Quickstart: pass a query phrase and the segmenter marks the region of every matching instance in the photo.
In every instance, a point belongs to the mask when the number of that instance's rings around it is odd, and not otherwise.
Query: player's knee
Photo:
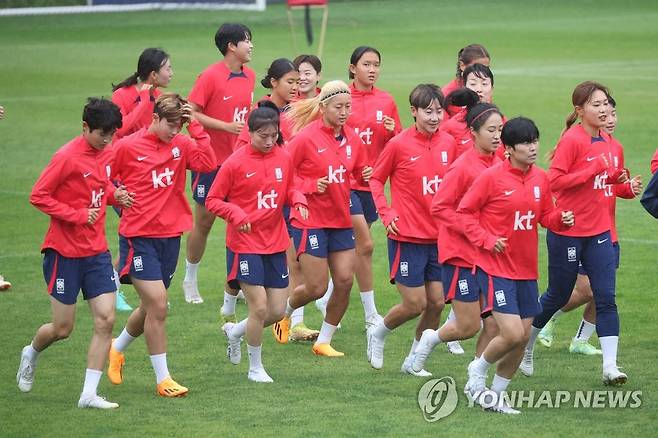
[[[404,301],[404,306],[409,314],[416,316],[421,314],[425,309],[427,305],[427,301],[425,296],[418,296],[410,297]]]
[[[525,336],[522,329],[520,330],[508,330],[504,333],[500,333],[510,347],[515,348],[520,346],[525,345],[524,340]]]
[[[67,323],[54,324],[54,333],[57,340],[62,340],[67,339],[70,335],[73,329],[73,322],[65,322]]]
[[[270,324],[276,322],[277,322],[283,319],[285,315],[285,309],[282,305],[281,307],[272,309],[269,309],[266,320],[265,322]]]
[[[249,303],[249,315],[255,319],[263,321],[267,318],[268,314],[268,310],[266,304],[263,302],[258,302],[254,303]]]
[[[349,293],[352,287],[353,283],[353,275],[347,276],[341,275],[333,276],[334,290],[341,291],[346,291]]]
[[[432,297],[427,299],[426,308],[427,311],[431,311],[435,313],[441,312],[444,309],[445,305],[444,301],[440,296],[438,297]]]
[[[473,321],[466,320],[465,321],[463,317],[462,320],[458,319],[456,320],[457,328],[461,337],[464,339],[467,339],[473,337],[477,334],[481,327],[481,320]]]
[[[115,321],[115,316],[114,312],[109,312],[106,314],[96,315],[94,319],[94,327],[96,332],[105,333],[111,332],[113,328]]]
[[[373,253],[374,249],[374,243],[372,239],[369,234],[365,234],[365,235],[359,238],[356,243],[356,251],[357,255],[364,257],[371,257]]]

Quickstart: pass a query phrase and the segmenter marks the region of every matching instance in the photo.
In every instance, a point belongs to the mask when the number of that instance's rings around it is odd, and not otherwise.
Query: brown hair
[[[486,48],[482,45],[478,44],[471,44],[464,47],[458,52],[458,56],[457,69],[456,76],[459,81],[462,77],[462,72],[460,69],[460,62],[466,65],[471,64],[475,60],[481,58],[485,58],[490,59],[490,55]]]
[[[189,103],[183,97],[176,93],[164,93],[158,97],[155,103],[153,112],[161,119],[163,118],[170,122],[179,122],[184,116],[183,106]]]

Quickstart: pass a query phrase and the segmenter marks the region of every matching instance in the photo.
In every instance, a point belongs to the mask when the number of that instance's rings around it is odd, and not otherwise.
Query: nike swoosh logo
[[[607,239],[599,240],[601,239],[597,240],[598,245],[599,244],[601,244],[607,241],[609,239],[605,238]]]
[[[223,96],[223,100],[225,101],[230,99],[233,97],[231,96]]]
[[[461,144],[465,144],[471,141],[471,139],[467,139],[465,140],[461,140]]]
[[[515,192],[515,188],[514,190],[506,191],[504,191],[505,196],[509,196],[513,193]]]
[[[282,279],[288,278],[289,274],[290,273],[285,273],[287,274],[282,274]]]
[[[149,157],[147,156],[138,156],[137,159],[138,161],[142,161],[146,159],[147,158]]]
[[[88,173],[84,173],[83,176],[85,178],[86,178],[92,174],[92,172],[86,172]]]
[[[115,281],[115,276],[113,276],[115,275],[111,276],[110,280],[113,281]]]
[[[318,149],[318,153],[322,153],[328,149],[326,148],[322,149]]]
[[[586,161],[587,160],[589,162],[594,160],[598,157],[595,156],[593,157],[587,157]]]
[[[251,172],[253,173],[248,173],[246,174],[246,178],[250,178],[252,176],[256,174],[256,172]]]
[[[413,162],[420,158],[420,156],[416,156],[414,157],[410,157],[410,160]]]

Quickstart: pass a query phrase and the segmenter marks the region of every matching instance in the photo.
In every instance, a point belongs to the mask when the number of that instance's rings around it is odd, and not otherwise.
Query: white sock
[[[237,296],[233,296],[226,291],[224,291],[224,298],[223,305],[220,311],[225,315],[231,315],[235,314],[235,308],[237,300]]]
[[[119,291],[121,287],[120,278],[120,276],[118,272],[114,269],[113,268],[114,282],[115,280],[116,291]]]
[[[156,375],[156,383],[159,384],[165,379],[170,376],[167,365],[166,353],[161,353],[163,354],[150,355],[151,362]]]
[[[383,323],[377,325],[374,329],[373,335],[379,339],[381,340],[385,340],[386,336],[391,333],[391,329],[387,328],[384,322],[381,322]]]
[[[567,312],[564,312],[560,309],[558,309],[552,317],[551,319],[554,321],[559,317]]]
[[[190,263],[186,258],[186,268],[184,280],[186,282],[192,282],[196,283],[197,281],[197,276],[199,265],[201,263]]]
[[[323,321],[320,331],[319,335],[316,341],[316,344],[330,344],[332,337],[336,330],[337,326],[332,325],[325,321]]]
[[[410,356],[414,354],[417,346],[419,342],[414,336],[411,348],[408,356]]]
[[[485,375],[487,374],[489,368],[492,364],[487,361],[484,357],[484,355],[483,355],[475,361],[474,369],[480,374]]]
[[[528,342],[526,346],[526,350],[533,350],[539,333],[542,329],[536,327],[531,325],[531,331]]]
[[[603,369],[617,365],[618,336],[606,336],[604,337],[600,337],[599,339],[603,356]]]
[[[364,309],[365,319],[369,318],[370,316],[378,313],[376,307],[374,297],[374,290],[362,292],[360,294],[361,301]]]
[[[291,320],[290,327],[293,327],[300,323],[303,323],[304,317],[304,306],[301,306],[293,311],[290,316]]]
[[[120,335],[116,338],[113,344],[114,349],[119,352],[123,352],[136,338],[131,335],[127,332],[127,328],[124,328]]]
[[[256,346],[252,346],[247,344],[248,355],[249,359],[249,369],[252,370],[263,368],[261,357],[262,345]]]
[[[290,302],[290,297],[289,297],[286,302],[286,307],[285,316],[289,318],[290,318],[295,309],[291,307]]]
[[[326,291],[324,295],[320,300],[326,305],[328,302],[333,292],[334,286],[332,278],[330,276],[328,283],[327,291]]]
[[[492,381],[491,390],[497,394],[500,394],[506,390],[511,380],[500,376],[497,374],[495,374]]]
[[[439,335],[439,330],[434,330],[431,335],[430,339],[432,343],[433,346],[435,346],[442,342],[443,342]]]
[[[244,336],[246,332],[247,323],[249,318],[245,318],[233,326],[229,334],[231,338],[238,339]]]
[[[34,348],[32,344],[32,343],[26,347],[25,353],[28,357],[28,358],[33,364],[37,362],[38,356],[40,352],[35,349]]]
[[[573,339],[577,341],[587,341],[590,339],[596,328],[596,325],[589,322],[583,319],[580,324],[576,335]]]
[[[446,321],[451,321],[456,319],[456,315],[455,314],[454,309],[451,305],[450,313],[449,311],[448,317]]]
[[[82,397],[92,397],[97,395],[97,388],[99,383],[102,376],[102,371],[87,368],[85,374],[85,378],[82,393]]]

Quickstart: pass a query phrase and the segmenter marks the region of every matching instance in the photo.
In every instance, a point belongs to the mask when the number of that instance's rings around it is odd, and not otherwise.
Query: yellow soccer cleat
[[[118,385],[122,383],[122,369],[125,363],[125,358],[124,354],[115,350],[112,343],[109,353],[109,360],[107,373],[109,379],[112,384]]]
[[[278,343],[284,344],[288,343],[289,338],[290,324],[290,317],[284,317],[281,321],[277,322],[272,325],[272,329],[273,335],[275,339]]]
[[[319,331],[310,329],[303,323],[297,323],[290,331],[289,339],[294,342],[309,341],[315,341],[319,335]]]
[[[160,396],[167,397],[180,397],[185,396],[188,392],[188,388],[181,385],[174,381],[171,377],[167,377],[167,378],[157,385],[157,392]]]
[[[345,354],[334,349],[331,345],[327,343],[321,344],[314,344],[312,348],[313,353],[318,356],[335,357],[343,357]]]

